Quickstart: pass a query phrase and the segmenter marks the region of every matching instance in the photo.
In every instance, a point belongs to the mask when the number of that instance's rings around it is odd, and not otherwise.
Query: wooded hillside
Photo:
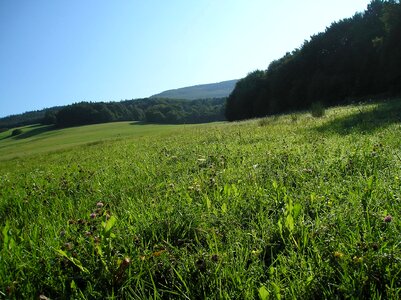
[[[365,12],[356,14],[352,17],[333,23],[324,32],[314,35],[299,48],[287,53],[281,58],[271,63],[267,70],[258,70],[251,73],[239,81],[227,101],[226,116],[228,120],[237,120],[257,117],[289,111],[309,108],[314,103],[319,102],[326,106],[343,103],[352,99],[376,95],[394,96],[401,93],[401,6],[399,1],[391,1],[373,0],[368,6]]]

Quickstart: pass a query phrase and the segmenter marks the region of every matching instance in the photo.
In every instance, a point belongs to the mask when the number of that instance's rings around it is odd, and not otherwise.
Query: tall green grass
[[[328,109],[324,117],[316,119],[307,114],[289,115],[245,122],[176,128],[161,135],[158,127],[141,137],[131,137],[40,154],[0,162],[0,297],[14,299],[44,296],[51,298],[204,299],[242,299],[399,298],[401,284],[400,219],[401,179],[400,103],[394,101],[381,104],[361,105]],[[43,132],[43,144],[49,138]]]

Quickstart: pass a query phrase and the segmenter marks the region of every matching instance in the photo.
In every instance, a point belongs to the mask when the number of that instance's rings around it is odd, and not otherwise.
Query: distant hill
[[[217,83],[199,85],[170,90],[152,96],[148,98],[128,100],[117,102],[74,103],[88,108],[86,112],[82,111],[74,113],[78,118],[87,118],[90,114],[92,119],[84,122],[95,123],[117,121],[138,120],[143,121],[165,123],[199,123],[225,120],[224,113],[225,99],[233,90],[238,80],[230,80]],[[77,105],[70,105],[47,108],[40,110],[27,112],[0,118],[0,132],[4,131],[11,128],[44,122],[44,117],[48,114],[54,119],[59,111],[77,107]],[[151,114],[157,111],[163,113],[158,118],[152,117]],[[193,103],[182,100],[198,100]],[[45,124],[52,124],[47,120]],[[81,124],[82,120],[77,123]]]
[[[193,100],[198,99],[217,98],[228,97],[233,90],[235,85],[238,80],[230,80],[217,83],[196,85],[194,86],[180,88],[176,89],[168,90],[152,96],[149,98],[161,98],[184,99]]]

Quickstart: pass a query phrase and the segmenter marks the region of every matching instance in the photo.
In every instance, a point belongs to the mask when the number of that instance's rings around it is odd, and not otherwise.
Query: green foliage
[[[226,99],[222,98],[187,100],[148,98],[143,99],[129,100],[118,102],[82,102],[62,107],[58,107],[11,116],[0,119],[0,126],[5,127],[1,130],[5,131],[9,128],[26,125],[40,123],[43,125],[56,125],[61,128],[120,121],[137,121],[166,124],[190,124],[212,122],[225,120],[224,113]]]
[[[59,127],[66,127],[91,124],[111,122],[115,119],[113,114],[104,103],[81,103],[69,106],[68,106],[60,110],[56,115],[56,125]]]
[[[246,119],[251,117],[249,116],[256,117],[261,116],[257,100],[254,104],[250,105],[249,99],[261,100],[257,93],[261,89],[264,82],[265,75],[266,75],[264,71],[257,70],[250,73],[244,78],[238,81],[234,90],[231,94],[228,99],[226,110],[226,118],[231,121],[237,119]]]
[[[260,119],[244,122],[186,126],[171,126],[169,130],[161,132],[165,126],[147,125],[131,125],[135,131],[145,128],[135,136],[92,144],[8,160],[3,159],[0,166],[0,298],[13,299],[49,298],[54,299],[271,299],[398,299],[401,291],[401,259],[399,237],[401,233],[400,204],[401,165],[399,131],[401,104],[400,100],[327,109],[325,118],[312,118],[309,113],[299,114],[295,123],[290,114],[269,118],[268,126],[259,126]],[[73,140],[73,135],[89,137],[91,133],[120,131],[129,123],[115,123],[71,128],[37,134],[39,140],[53,144],[54,133],[64,134],[65,139]],[[12,140],[16,148],[25,140],[1,139],[0,149]],[[44,144],[30,143],[31,147],[38,147]]]
[[[390,1],[373,0],[363,14],[356,14],[351,18],[341,20],[333,23],[322,33],[314,35],[299,48],[287,53],[281,58],[271,63],[267,70],[253,72],[244,78],[238,81],[235,88],[228,98],[226,108],[226,117],[229,121],[248,119],[284,112],[309,109],[312,104],[323,99],[323,105],[331,106],[374,95],[385,95],[393,97],[401,94],[401,7],[400,2]]]
[[[191,101],[185,100],[161,99],[150,99],[125,101],[117,103],[88,103],[84,102],[68,106],[60,110],[56,115],[56,123],[58,127],[67,127],[116,121],[124,121],[128,120],[143,121],[151,123],[168,124],[201,123],[225,120],[223,111],[225,99],[215,99],[195,100]]]
[[[45,115],[41,122],[44,125],[51,125],[56,124],[57,120],[55,111],[49,110],[47,111],[46,111]]]
[[[26,112],[21,114],[13,115],[2,118],[0,118],[0,128],[13,128],[27,125],[40,123],[44,120],[46,115],[53,114],[57,113],[55,112],[59,110],[63,107],[53,107],[53,108],[34,111]]]

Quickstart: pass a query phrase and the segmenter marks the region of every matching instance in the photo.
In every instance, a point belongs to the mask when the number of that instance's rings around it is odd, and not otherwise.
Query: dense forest
[[[353,99],[360,99],[364,97],[377,95],[393,96],[401,94],[401,5],[399,1],[391,1],[373,0],[364,12],[331,24],[324,32],[314,35],[299,48],[272,62],[266,70],[258,70],[251,73],[239,81],[227,100],[225,115],[227,119],[231,121],[264,116],[272,114],[309,108],[312,104],[317,103],[327,106],[344,103]]]
[[[104,102],[94,103],[83,102],[67,106],[54,114],[50,113],[44,118],[44,123],[50,124],[54,124],[59,127],[64,127],[89,124],[101,123],[117,121],[141,121],[150,123],[171,124],[194,123],[200,123],[218,121],[224,120],[224,112],[225,98],[192,100],[194,101],[170,99],[153,99],[148,98],[144,99],[105,103]]]
[[[83,102],[61,107],[57,107],[10,116],[0,119],[0,129],[5,130],[7,129],[30,124],[40,123],[49,125],[53,124],[59,127],[65,127],[119,121],[139,121],[152,123],[171,124],[196,123],[201,123],[225,120],[224,114],[226,98],[203,99],[188,101],[190,100],[165,99],[143,98],[145,99],[128,100],[117,102]]]

